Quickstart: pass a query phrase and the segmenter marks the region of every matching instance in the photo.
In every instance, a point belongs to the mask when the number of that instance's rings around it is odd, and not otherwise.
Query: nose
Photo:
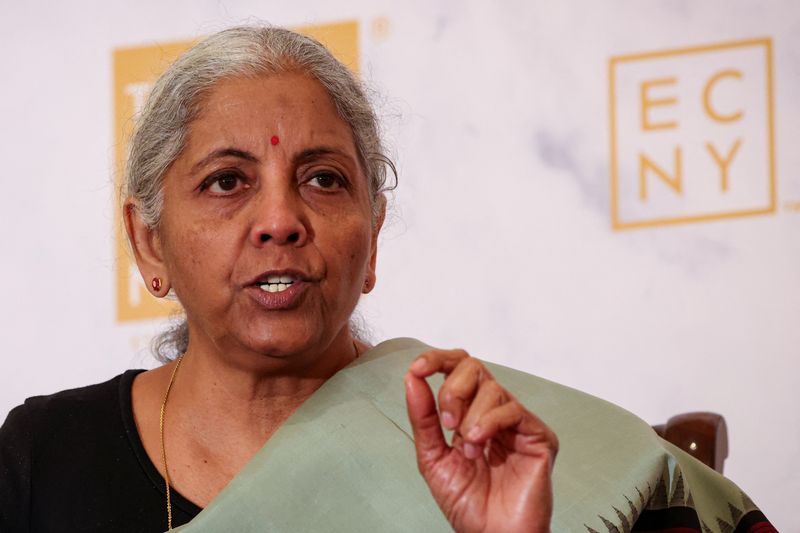
[[[269,244],[281,246],[286,245],[299,247],[305,245],[309,234],[307,222],[300,200],[289,191],[261,191],[259,200],[254,203],[255,210],[251,231],[250,240],[258,248]]]

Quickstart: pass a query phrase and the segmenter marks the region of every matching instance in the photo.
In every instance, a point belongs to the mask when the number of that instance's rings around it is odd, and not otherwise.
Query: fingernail
[[[453,429],[456,425],[456,423],[454,415],[448,411],[442,411],[442,422],[444,426],[448,429]]]
[[[426,361],[424,357],[418,357],[412,364],[410,368],[412,371],[419,372],[423,371],[426,365]]]
[[[481,428],[477,426],[475,426],[469,430],[466,436],[467,439],[473,440],[477,440],[481,433]]]
[[[481,453],[480,447],[470,443],[464,443],[463,448],[465,457],[469,459],[475,459],[479,457]]]

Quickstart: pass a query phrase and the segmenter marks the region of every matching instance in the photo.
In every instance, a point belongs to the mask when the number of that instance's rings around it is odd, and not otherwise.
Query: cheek
[[[357,223],[353,224],[346,228],[339,226],[340,230],[335,233],[336,238],[328,241],[328,256],[334,258],[335,265],[328,264],[329,268],[334,267],[339,270],[338,274],[345,286],[356,285],[360,286],[363,282],[363,276],[368,265],[371,245],[371,234],[369,226],[364,225],[360,219]]]
[[[173,279],[173,285],[177,294],[182,300],[202,289],[203,293],[210,296],[217,280],[228,280],[230,265],[224,260],[230,257],[233,251],[228,249],[236,242],[232,237],[220,229],[225,225],[199,223],[189,224],[178,227],[173,226],[172,231],[167,234],[168,244],[165,248],[165,259]]]
[[[359,287],[359,293],[364,281],[364,277],[369,266],[369,261],[371,249],[371,233],[367,227],[358,236],[353,243],[354,248],[349,257],[349,259],[354,278],[354,284]]]

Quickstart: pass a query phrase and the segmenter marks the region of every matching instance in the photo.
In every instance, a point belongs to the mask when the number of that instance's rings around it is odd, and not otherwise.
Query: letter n
[[[647,177],[648,169],[671,188],[680,196],[682,193],[682,165],[681,146],[676,146],[674,152],[674,167],[672,175],[659,166],[642,153],[639,156],[639,195],[642,202],[648,200],[648,186]]]

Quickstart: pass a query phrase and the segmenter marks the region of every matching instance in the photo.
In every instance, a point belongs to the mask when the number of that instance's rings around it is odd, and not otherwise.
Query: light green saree
[[[212,532],[264,532],[336,531],[341,532],[414,531],[451,531],[418,471],[404,397],[403,377],[412,359],[430,347],[414,339],[395,339],[379,344],[330,379],[288,419],[231,483],[191,522],[177,530],[183,533]],[[731,482],[658,437],[646,423],[618,407],[575,390],[509,368],[488,364],[496,379],[557,433],[561,446],[554,470],[554,512],[551,525],[555,532],[662,531],[683,527],[683,531],[723,532],[740,531],[774,531],[755,505]]]

